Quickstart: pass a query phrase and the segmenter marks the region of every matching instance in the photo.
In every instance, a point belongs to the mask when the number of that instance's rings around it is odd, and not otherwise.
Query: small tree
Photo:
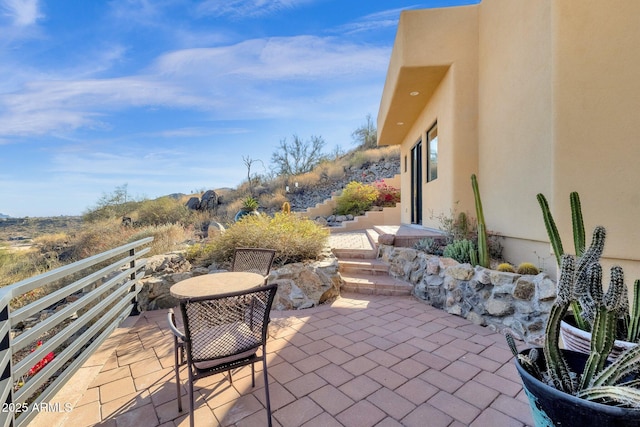
[[[96,203],[95,207],[88,209],[83,216],[84,220],[89,222],[125,216],[132,210],[132,205],[135,205],[133,198],[129,194],[127,189],[128,185],[127,183],[116,187],[114,191],[110,193],[103,193],[99,200]]]
[[[258,162],[262,163],[262,161],[258,159],[253,159],[249,156],[243,156],[242,159],[247,169],[247,181],[248,183],[250,196],[254,196],[253,189],[253,185],[254,181],[258,178],[257,174],[251,175],[251,168],[254,163]],[[264,168],[264,163],[263,166]]]
[[[368,149],[373,148],[377,148],[377,130],[373,122],[371,114],[367,114],[366,119],[366,123],[358,128],[352,133],[352,137],[355,143],[358,144],[358,148]]]
[[[273,152],[271,161],[277,173],[285,175],[295,175],[305,173],[311,171],[325,156],[321,153],[325,143],[322,137],[315,136],[311,136],[310,140],[304,141],[294,134],[292,143],[288,143],[285,139],[281,140],[277,151]]]

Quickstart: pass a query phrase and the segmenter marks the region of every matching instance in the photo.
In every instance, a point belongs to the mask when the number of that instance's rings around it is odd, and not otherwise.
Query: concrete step
[[[375,259],[378,255],[378,243],[377,245],[378,234],[375,230],[371,229],[348,232],[338,233],[330,236],[329,241],[335,256],[340,259]]]
[[[411,284],[404,281],[387,276],[382,276],[362,274],[344,274],[340,273],[343,282],[341,290],[363,294],[386,295],[394,296],[399,295],[411,295],[413,288]]]
[[[366,274],[376,276],[383,276],[388,275],[389,268],[389,264],[379,259],[344,259],[342,258],[338,260],[339,272],[346,274]]]
[[[377,258],[378,251],[377,248],[373,249],[364,249],[342,248],[333,248],[332,250],[335,255],[338,259],[342,259],[346,258],[353,259],[373,259]]]

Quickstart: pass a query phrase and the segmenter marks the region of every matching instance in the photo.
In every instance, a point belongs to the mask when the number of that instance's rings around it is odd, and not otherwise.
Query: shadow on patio
[[[429,306],[412,297],[345,294],[330,305],[292,312],[272,312],[271,335],[267,348],[274,425],[288,427],[311,426],[532,426],[530,411],[510,353],[501,335]],[[177,412],[176,387],[173,369],[173,340],[166,321],[166,311],[144,312],[128,321],[133,325],[116,331],[114,341],[103,346],[104,362],[76,375],[91,376],[86,387],[73,379],[64,388],[82,388],[74,393],[61,393],[55,398],[75,406],[69,413],[42,413],[31,425],[52,427],[56,425],[125,427],[188,425],[188,412]],[[250,367],[234,371],[232,385],[222,373],[196,382],[196,426],[262,426],[266,424],[262,375],[256,372],[256,388],[251,388]]]

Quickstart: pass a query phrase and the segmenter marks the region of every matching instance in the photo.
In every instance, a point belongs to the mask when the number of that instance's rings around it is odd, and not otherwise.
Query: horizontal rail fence
[[[140,280],[144,275],[146,260],[140,258],[150,251],[149,243],[154,239],[149,237],[119,247],[0,289],[0,400],[2,407],[0,414],[0,427],[15,426],[26,426],[42,409],[62,411],[69,408],[48,408],[48,402],[118,326],[136,308],[136,298],[141,288]]]

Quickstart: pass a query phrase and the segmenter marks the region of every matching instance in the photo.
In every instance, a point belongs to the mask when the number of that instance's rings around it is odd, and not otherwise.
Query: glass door
[[[419,140],[415,146],[411,150],[411,192],[412,196],[411,203],[411,224],[422,224],[422,183],[423,179],[422,164],[422,140]]]

